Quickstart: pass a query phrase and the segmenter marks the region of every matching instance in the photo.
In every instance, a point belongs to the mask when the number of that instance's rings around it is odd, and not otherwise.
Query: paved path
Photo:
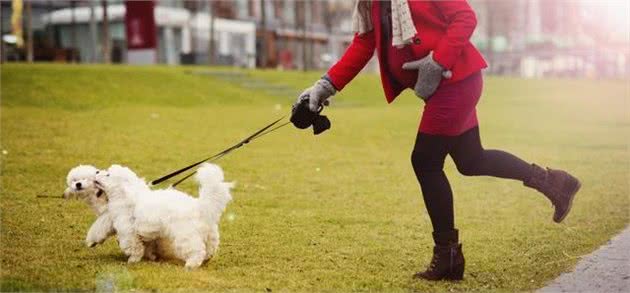
[[[547,286],[537,291],[538,293],[573,292],[630,292],[630,226],[628,226],[618,235],[611,239],[608,243],[592,253],[583,257],[576,267],[574,271],[563,274]]]

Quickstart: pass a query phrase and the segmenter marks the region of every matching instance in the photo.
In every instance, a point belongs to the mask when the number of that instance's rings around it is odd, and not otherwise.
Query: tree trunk
[[[308,56],[308,50],[307,43],[308,45],[307,34],[307,29],[306,14],[309,10],[307,8],[307,3],[312,3],[307,1],[303,1],[302,4],[302,17],[301,21],[302,33],[302,47],[303,67],[303,71],[307,71],[309,69]]]
[[[264,0],[260,0],[261,20],[261,30],[260,28],[261,36],[261,42],[260,51],[259,53],[261,57],[260,62],[261,62],[261,66],[262,68],[266,68],[268,59],[267,52],[267,46],[268,44],[266,26],[266,15],[265,2]]]
[[[495,34],[495,15],[496,11],[495,6],[497,4],[492,1],[488,1],[486,6],[487,14],[486,12],[487,18],[487,48],[486,57],[489,63],[492,64],[494,63],[494,54],[493,41]],[[491,66],[489,69],[490,72],[492,72],[493,67]]]
[[[92,56],[91,61],[94,63],[98,62],[98,37],[97,26],[95,12],[95,1],[89,1],[90,9],[90,14],[89,27],[90,31],[91,49],[92,50],[91,54]]]
[[[306,41],[307,43],[306,26],[306,12],[307,14],[306,4],[309,1],[295,1],[295,12],[296,42],[299,42],[302,60],[302,70],[306,71],[308,66],[307,63],[307,48]]]
[[[4,34],[4,24],[3,26],[4,21],[2,15],[2,5],[0,5],[0,64],[4,63],[5,59],[5,54],[4,41],[2,38]]]
[[[77,56],[76,54],[78,50],[77,38],[76,17],[76,12],[75,14],[76,6],[76,2],[75,0],[71,0],[70,2],[71,12],[71,39],[72,45],[71,43],[72,49],[72,62],[77,62]]]
[[[214,42],[215,35],[215,4],[213,0],[209,0],[209,18],[210,16],[209,32],[208,55],[208,65],[213,65],[215,62],[214,58],[215,54],[215,40]]]
[[[30,0],[26,1],[25,2],[25,16],[26,30],[27,36],[26,40],[27,62],[31,63],[34,61],[33,42],[32,18],[32,4]]]
[[[46,40],[47,42],[46,47],[54,48],[57,47],[56,41],[54,33],[54,27],[52,23],[48,23],[46,29]],[[51,0],[47,0],[47,13],[51,13],[55,10],[53,5],[53,1]]]
[[[107,64],[111,63],[110,48],[109,25],[108,14],[108,5],[107,0],[101,0],[102,10],[102,61]]]

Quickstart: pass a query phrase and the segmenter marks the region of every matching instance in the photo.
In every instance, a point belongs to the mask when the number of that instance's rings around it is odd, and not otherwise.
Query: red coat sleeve
[[[375,46],[375,35],[374,30],[361,35],[357,34],[356,33],[351,43],[339,61],[329,69],[327,74],[331,82],[336,89],[340,91],[362,70],[374,54]]]
[[[434,51],[433,57],[435,61],[447,69],[451,69],[460,55],[464,47],[469,44],[470,37],[473,33],[477,23],[476,15],[466,0],[459,0],[457,1],[437,1],[433,2],[438,8],[446,19],[448,26],[445,36],[440,40]]]

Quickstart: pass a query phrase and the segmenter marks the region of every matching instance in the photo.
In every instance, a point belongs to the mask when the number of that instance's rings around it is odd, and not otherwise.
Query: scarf
[[[399,48],[411,43],[417,32],[411,16],[408,0],[391,0],[392,18],[392,45]],[[352,21],[352,28],[355,33],[363,34],[372,30],[373,28],[373,22],[371,18],[371,0],[357,0],[355,6]]]

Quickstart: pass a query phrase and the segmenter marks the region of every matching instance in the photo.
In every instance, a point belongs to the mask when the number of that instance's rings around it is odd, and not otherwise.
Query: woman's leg
[[[449,153],[453,159],[458,169],[463,175],[472,176],[484,175],[519,180],[526,186],[536,189],[544,195],[551,201],[555,208],[553,220],[558,223],[562,221],[570,211],[575,194],[579,191],[581,184],[579,180],[565,171],[547,168],[546,170],[534,164],[530,164],[507,152],[496,150],[484,150],[480,142],[479,129],[476,127],[455,138]]]
[[[485,150],[482,146],[478,127],[475,127],[456,137],[455,137],[450,153],[460,173],[467,176],[489,176],[526,181],[532,176],[532,165],[513,155],[507,152],[499,150]]]
[[[429,215],[435,232],[449,231],[454,229],[453,197],[450,185],[443,169],[445,158],[448,153],[449,137],[419,133],[417,137],[411,159],[414,171],[421,187],[425,205]]]
[[[454,227],[453,198],[449,182],[443,170],[445,158],[448,153],[453,138],[447,136],[431,135],[420,133],[417,138],[412,157],[412,164],[422,190],[423,198],[433,226],[433,237],[435,244],[432,260],[425,271],[416,273],[413,277],[428,280],[439,280],[443,279],[462,280],[464,271],[465,261],[461,246],[458,239],[458,232]]]

